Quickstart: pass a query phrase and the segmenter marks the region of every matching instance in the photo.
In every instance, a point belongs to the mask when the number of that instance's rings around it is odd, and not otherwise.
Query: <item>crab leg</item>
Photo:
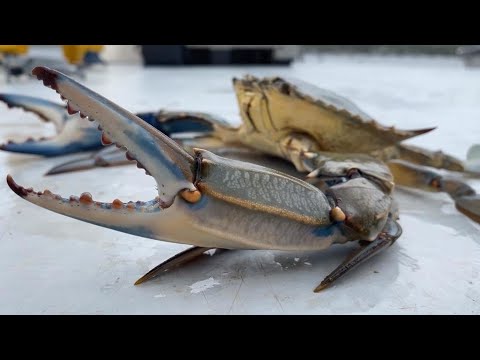
[[[158,276],[162,273],[166,272],[174,268],[187,263],[195,259],[197,259],[207,251],[212,249],[211,248],[201,247],[194,246],[179,253],[168,259],[152,269],[136,281],[134,285],[138,285],[150,280]]]
[[[391,219],[389,219],[386,224],[384,229],[375,240],[369,243],[368,242],[364,242],[361,248],[348,256],[346,260],[333,271],[315,288],[314,292],[319,292],[332,285],[332,283],[371,257],[378,254],[393,244],[402,234],[402,229],[396,222]]]
[[[456,208],[465,215],[480,224],[480,195],[476,193],[474,189],[464,182],[454,179],[444,177],[434,171],[428,170],[422,167],[400,160],[391,160],[388,165],[395,178],[397,184],[409,187],[418,188],[426,191],[435,192],[444,192],[449,194],[455,202]]]
[[[388,161],[396,159],[403,160],[419,165],[426,166],[453,171],[463,172],[467,170],[465,164],[460,160],[452,156],[439,151],[431,151],[417,146],[402,144],[397,144],[393,146],[388,147],[380,151],[375,152],[374,155],[384,161]]]

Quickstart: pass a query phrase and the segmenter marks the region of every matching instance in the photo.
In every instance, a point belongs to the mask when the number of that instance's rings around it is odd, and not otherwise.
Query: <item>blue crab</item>
[[[152,125],[60,72],[43,67],[36,67],[33,72],[46,86],[56,90],[67,103],[67,111],[98,122],[104,144],[115,144],[125,151],[126,158],[135,162],[157,181],[158,197],[149,201],[125,202],[115,199],[111,204],[94,201],[89,193],[64,198],[47,190],[40,192],[18,185],[9,174],[6,181],[14,192],[29,202],[58,213],[107,228],[153,239],[188,244],[193,246],[156,267],[139,279],[136,285],[199,256],[209,249],[231,249],[323,250],[335,243],[358,242],[361,246],[321,282],[314,290],[319,291],[327,287],[361,263],[392,245],[402,234],[392,193],[395,183],[435,191],[445,191],[453,197],[459,209],[474,220],[479,220],[478,199],[473,189],[461,182],[443,177],[411,162],[454,170],[463,170],[462,163],[448,156],[401,145],[400,141],[432,130],[403,131],[381,126],[350,102],[334,94],[278,78],[259,80],[252,77],[234,81],[243,123],[238,129],[217,117],[195,113],[170,114],[159,121],[176,124],[177,132],[194,131],[197,135],[175,141]]]

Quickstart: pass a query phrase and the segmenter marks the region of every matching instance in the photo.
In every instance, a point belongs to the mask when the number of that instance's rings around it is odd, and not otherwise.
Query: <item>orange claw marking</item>
[[[86,192],[85,192],[83,193],[82,193],[79,199],[80,203],[84,204],[85,205],[89,205],[93,203],[92,196],[90,193]]]
[[[112,203],[112,207],[116,209],[122,209],[123,207],[123,202],[118,199],[114,199]]]
[[[194,203],[198,202],[201,198],[202,194],[197,190],[192,191],[188,190],[183,190],[185,191],[180,192],[181,197],[188,202],[193,203]]]
[[[331,210],[330,214],[332,218],[333,219],[340,222],[345,220],[346,218],[346,216],[344,212],[337,206]]]

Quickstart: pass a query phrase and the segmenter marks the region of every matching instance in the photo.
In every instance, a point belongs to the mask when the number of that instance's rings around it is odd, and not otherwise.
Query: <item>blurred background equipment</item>
[[[305,52],[338,53],[346,54],[351,53],[380,54],[411,55],[415,54],[422,55],[455,55],[457,49],[460,45],[302,45],[302,50]]]
[[[28,45],[0,45],[0,56],[9,56],[7,55],[16,56],[23,55],[27,53],[29,48]]]
[[[103,63],[102,59],[100,58],[99,54],[103,49],[105,45],[63,45],[62,47],[64,55],[67,60],[70,64],[81,65],[89,65],[99,63]]]
[[[103,50],[104,45],[62,45],[63,54],[63,58],[56,54],[53,56],[41,56],[29,54],[30,50],[30,45],[0,45],[0,57],[3,68],[6,75],[7,82],[11,81],[11,77],[18,77],[24,75],[29,75],[32,68],[39,65],[43,65],[60,71],[70,75],[78,76],[84,79],[84,69],[92,65],[100,63],[104,63],[98,54]]]
[[[465,65],[470,67],[471,66],[480,66],[480,45],[469,45],[465,46],[462,46],[458,47],[456,52],[463,60]]]
[[[160,65],[198,65],[261,64],[279,64],[286,65],[291,63],[299,53],[300,49],[300,45],[142,45],[142,53],[145,66]]]

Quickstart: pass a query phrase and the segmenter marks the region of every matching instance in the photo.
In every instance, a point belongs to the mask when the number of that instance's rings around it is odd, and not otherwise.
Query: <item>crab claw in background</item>
[[[91,150],[101,149],[102,145],[100,135],[92,124],[82,119],[77,115],[69,117],[66,110],[66,106],[39,98],[14,94],[0,94],[0,99],[10,108],[16,107],[35,114],[45,122],[52,122],[55,126],[57,135],[49,138],[42,138],[37,140],[29,139],[25,142],[17,143],[10,141],[4,144],[0,144],[0,149],[5,151],[46,156],[57,156]],[[140,118],[169,136],[173,133],[206,133],[213,130],[212,122],[227,122],[213,115],[195,112],[179,112],[161,111],[159,112],[147,112],[136,114]],[[78,160],[77,167],[74,162],[62,164],[59,168],[52,169],[51,174],[87,169],[98,166],[111,166],[122,165],[126,163],[124,156],[102,153],[97,157],[88,157]]]
[[[5,151],[46,156],[58,156],[77,152],[97,149],[101,147],[100,136],[94,127],[89,123],[84,121],[78,116],[72,117],[68,117],[66,113],[65,106],[42,99],[28,96],[13,94],[0,94],[0,99],[10,107],[21,108],[28,112],[32,112],[45,122],[52,122],[56,128],[57,135],[49,138],[42,138],[37,140],[29,139],[23,142],[18,143],[11,141],[0,145],[0,149]]]
[[[57,132],[60,132],[68,118],[65,109],[65,105],[34,97],[16,94],[0,94],[0,101],[4,102],[9,108],[20,108],[28,112],[31,112],[35,114],[42,120],[46,122],[53,122]]]
[[[183,136],[188,133],[192,138],[192,134],[199,136],[207,134],[213,131],[215,122],[227,121],[213,115],[196,112],[189,112],[161,111],[156,113],[152,112],[136,113],[137,116],[163,133],[168,136],[177,135]],[[97,167],[107,167],[125,165],[132,163],[125,158],[125,152],[113,146],[111,146],[100,150],[95,154],[60,164],[49,170],[45,175],[50,175],[91,169]]]

